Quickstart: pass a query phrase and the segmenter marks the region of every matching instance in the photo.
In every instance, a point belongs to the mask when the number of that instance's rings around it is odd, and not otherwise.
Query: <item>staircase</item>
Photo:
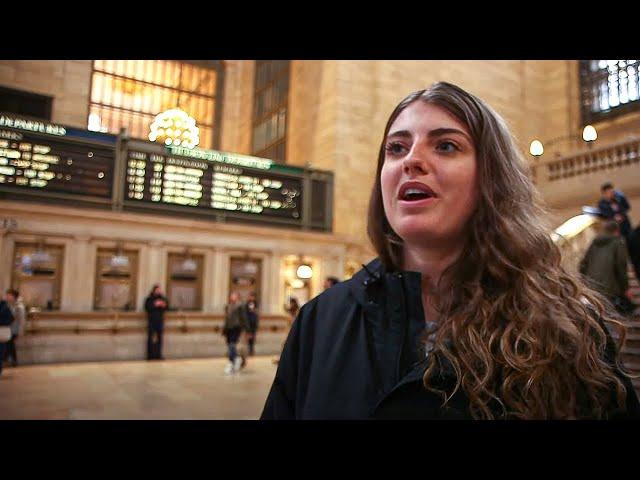
[[[638,395],[640,396],[640,307],[626,323],[627,329],[627,335],[625,344],[621,351],[623,363],[631,373],[638,376],[638,378],[633,378],[632,382]],[[632,299],[636,304],[640,305],[640,285],[630,264],[628,269],[629,283]]]
[[[597,234],[599,220],[592,215],[582,214],[568,220],[552,233],[552,237],[562,254],[562,265],[572,272],[577,273],[579,263],[592,240]],[[631,374],[639,376],[633,379],[632,382],[640,398],[640,307],[624,322],[627,329],[626,341],[621,351],[622,361]],[[630,262],[628,268],[628,275],[632,301],[640,306],[640,285]],[[613,334],[615,339],[615,330]]]

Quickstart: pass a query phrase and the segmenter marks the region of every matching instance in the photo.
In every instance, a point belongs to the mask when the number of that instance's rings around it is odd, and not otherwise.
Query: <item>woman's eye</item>
[[[391,143],[386,146],[386,151],[391,154],[394,155],[399,155],[403,153],[404,149],[403,145],[399,143]]]
[[[443,141],[438,144],[437,149],[438,150],[447,153],[451,153],[460,149],[453,143],[448,141]]]

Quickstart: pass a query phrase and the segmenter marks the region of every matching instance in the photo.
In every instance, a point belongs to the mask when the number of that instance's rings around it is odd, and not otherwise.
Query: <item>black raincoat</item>
[[[423,337],[425,322],[421,297],[421,274],[417,272],[387,272],[377,258],[348,281],[337,284],[303,306],[293,325],[280,358],[279,366],[260,419],[364,419],[373,418],[396,419],[471,419],[468,400],[461,388],[443,409],[441,396],[423,388],[422,378],[427,365]],[[434,384],[449,392],[455,383],[455,375],[451,366],[444,361]],[[628,392],[626,416],[639,415],[640,406],[630,381],[624,377]]]

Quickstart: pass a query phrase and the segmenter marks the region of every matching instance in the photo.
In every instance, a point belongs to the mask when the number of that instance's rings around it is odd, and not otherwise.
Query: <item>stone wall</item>
[[[1,60],[0,65],[0,85],[11,88],[53,97],[52,116],[52,122],[86,129],[88,116],[92,60]]]

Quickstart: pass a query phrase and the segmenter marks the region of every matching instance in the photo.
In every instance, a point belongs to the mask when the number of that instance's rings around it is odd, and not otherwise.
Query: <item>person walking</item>
[[[222,333],[226,340],[228,351],[228,357],[229,361],[225,368],[224,373],[228,375],[239,372],[242,367],[246,364],[246,358],[242,355],[238,355],[238,344],[241,339],[242,332],[248,330],[246,308],[242,302],[238,293],[234,291],[229,295],[229,302],[225,308],[225,320]]]
[[[259,322],[258,303],[255,292],[251,292],[249,295],[245,305],[246,307],[248,330],[246,334],[248,345],[248,356],[254,356],[254,349]]]

